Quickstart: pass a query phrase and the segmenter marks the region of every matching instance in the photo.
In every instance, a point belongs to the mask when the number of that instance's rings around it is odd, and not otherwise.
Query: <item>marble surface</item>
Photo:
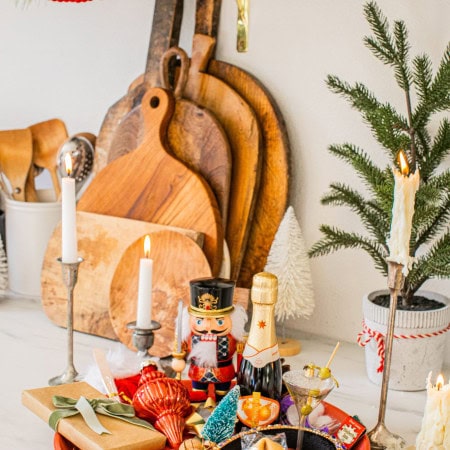
[[[2,360],[2,382],[0,418],[0,448],[12,450],[49,450],[53,448],[53,432],[45,423],[21,404],[22,390],[47,386],[49,378],[64,372],[67,355],[67,330],[52,324],[43,311],[39,300],[10,295],[0,299],[0,352]],[[364,350],[355,344],[342,343],[332,365],[333,373],[340,383],[340,387],[331,392],[327,401],[350,414],[357,415],[369,430],[375,426],[379,408],[380,388],[369,381],[365,373],[364,358]],[[420,429],[426,397],[425,391],[415,392],[401,392],[390,390],[388,394],[386,418],[385,423],[390,430],[404,437],[409,445],[413,445],[417,434]],[[74,365],[81,374],[93,366],[92,351],[94,347],[120,352],[121,343],[81,333],[74,332]],[[324,338],[306,338],[301,340],[302,352],[298,355],[287,359],[292,369],[301,368],[305,362],[313,361],[319,364],[326,363],[336,343]]]

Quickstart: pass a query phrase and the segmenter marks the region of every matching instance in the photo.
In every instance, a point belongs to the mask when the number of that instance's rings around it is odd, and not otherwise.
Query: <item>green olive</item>
[[[306,404],[301,407],[301,415],[305,416],[309,415],[312,411],[313,409],[311,405]]]
[[[331,377],[331,372],[329,368],[327,367],[321,367],[319,371],[319,378],[323,380]]]

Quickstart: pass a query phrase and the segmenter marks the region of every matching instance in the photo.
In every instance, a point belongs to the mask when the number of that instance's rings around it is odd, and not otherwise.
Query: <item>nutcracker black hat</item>
[[[191,303],[189,307],[189,313],[195,316],[211,317],[224,315],[232,313],[234,309],[233,302],[233,298],[235,282],[224,278],[203,278],[190,280],[190,285]]]

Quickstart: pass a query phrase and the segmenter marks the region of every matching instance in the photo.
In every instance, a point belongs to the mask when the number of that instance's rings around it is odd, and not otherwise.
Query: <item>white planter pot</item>
[[[443,302],[446,306],[440,309],[429,311],[396,311],[394,335],[389,382],[389,389],[405,391],[413,391],[424,390],[426,386],[426,379],[430,370],[436,375],[441,371],[445,353],[446,343],[450,321],[450,302],[448,298],[433,292],[421,291],[417,294]],[[388,290],[374,291],[363,298],[364,331],[360,336],[359,343],[365,345],[366,368],[369,379],[376,384],[381,385],[382,379],[382,371],[378,372],[383,355],[380,351],[383,339],[386,334],[389,313],[389,309],[372,303],[371,299],[381,294],[387,294]]]

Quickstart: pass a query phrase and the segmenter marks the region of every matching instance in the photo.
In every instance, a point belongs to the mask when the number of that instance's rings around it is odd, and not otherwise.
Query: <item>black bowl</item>
[[[296,450],[298,429],[304,430],[303,450],[327,450],[344,449],[338,441],[327,434],[320,431],[307,428],[303,428],[296,426],[274,425],[273,426],[261,427],[256,429],[266,435],[272,435],[285,432],[288,447]],[[241,436],[255,432],[252,430],[242,432],[219,444],[219,448],[225,450],[241,450]]]

